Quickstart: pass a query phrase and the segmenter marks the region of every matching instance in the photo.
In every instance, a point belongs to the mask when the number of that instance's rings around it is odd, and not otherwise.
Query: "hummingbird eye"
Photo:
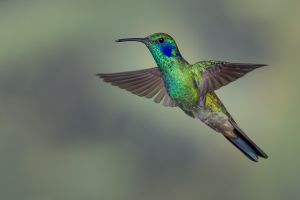
[[[164,44],[164,38],[160,38],[159,37],[158,42],[162,44],[163,42]]]

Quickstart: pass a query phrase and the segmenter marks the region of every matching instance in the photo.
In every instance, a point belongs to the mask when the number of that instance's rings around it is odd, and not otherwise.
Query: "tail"
[[[234,122],[233,124],[234,128],[233,133],[229,134],[224,134],[225,137],[235,146],[250,159],[256,162],[258,162],[258,158],[260,157],[264,158],[268,158],[267,154],[256,145]]]

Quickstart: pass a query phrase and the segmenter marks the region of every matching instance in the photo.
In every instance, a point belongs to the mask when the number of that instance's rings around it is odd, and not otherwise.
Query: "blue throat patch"
[[[166,55],[167,57],[171,57],[172,55],[173,46],[170,44],[168,44],[164,46],[161,46],[161,50],[165,56]]]

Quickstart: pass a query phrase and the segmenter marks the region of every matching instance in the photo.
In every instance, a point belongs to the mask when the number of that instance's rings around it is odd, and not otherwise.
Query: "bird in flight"
[[[139,96],[149,98],[153,98],[156,103],[163,102],[163,105],[169,107],[178,107],[190,117],[199,119],[214,130],[220,133],[244,154],[250,159],[257,162],[259,157],[266,158],[268,157],[238,126],[214,91],[230,83],[243,76],[254,69],[262,67],[267,65],[261,64],[234,63],[212,60],[201,61],[194,64],[189,64],[182,56],[174,39],[169,35],[165,33],[154,33],[147,37],[143,38],[128,38],[115,40],[118,42],[134,41],[144,43],[151,53],[156,62],[158,67],[133,71],[114,73],[101,73],[97,75],[105,81],[128,91]]]

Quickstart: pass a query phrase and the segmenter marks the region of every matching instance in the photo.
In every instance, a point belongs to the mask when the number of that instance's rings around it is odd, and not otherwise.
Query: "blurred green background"
[[[0,103],[1,107],[0,122],[0,199],[21,200],[75,200],[79,199],[98,200],[158,200],[241,199],[245,200],[260,199],[300,199],[299,117],[300,51],[299,1],[269,0],[262,1],[258,0],[248,1],[228,0],[224,1],[196,0],[141,1],[137,0],[123,1],[92,0],[84,1],[25,1],[12,0],[0,2]],[[246,158],[222,137],[197,120],[192,120],[177,108],[167,108],[104,83],[94,75],[100,72],[114,72],[147,68],[156,66],[150,54],[142,44],[134,43],[117,44],[113,40],[125,37],[143,37],[155,32],[167,32],[175,38],[184,57],[191,63],[206,59],[213,59],[240,62],[266,63],[272,66],[256,70],[235,82],[217,91],[227,108],[245,132],[268,153],[269,159],[254,163]]]

